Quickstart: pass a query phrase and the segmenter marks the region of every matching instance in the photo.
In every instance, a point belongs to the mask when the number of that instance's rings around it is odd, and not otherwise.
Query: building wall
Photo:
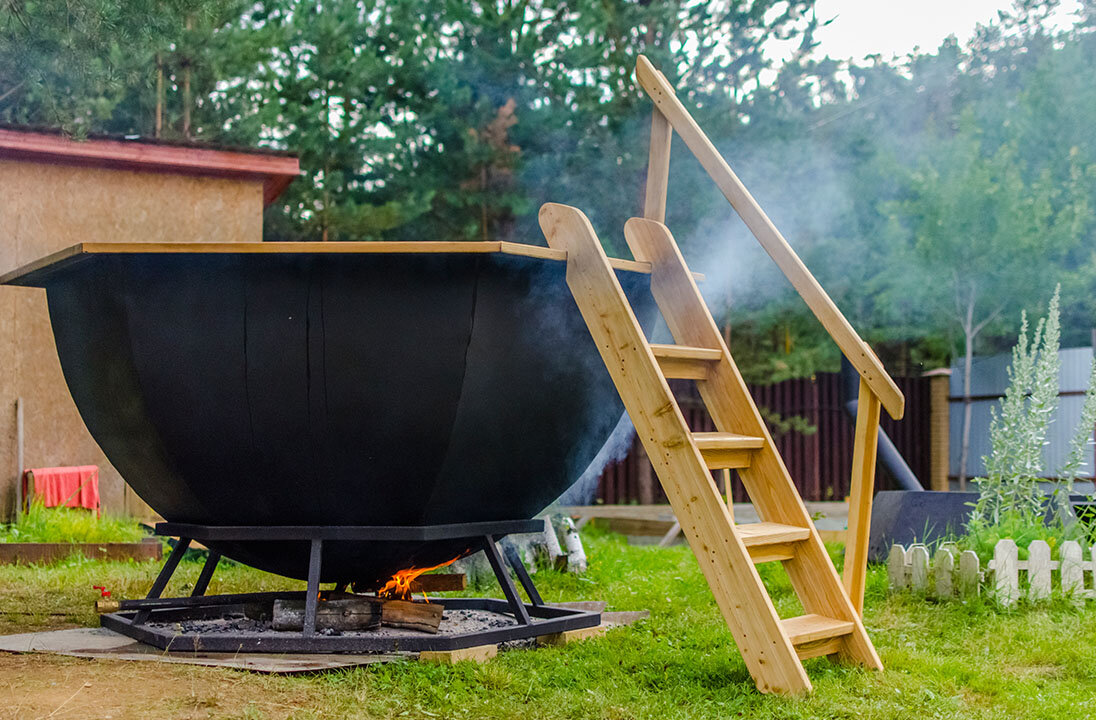
[[[138,172],[0,159],[0,274],[49,254],[81,242],[246,242],[262,240],[263,181]],[[0,469],[0,518],[10,517],[13,510],[18,467],[16,441],[16,397],[24,398],[25,467],[92,464],[100,466],[100,491],[106,511],[146,516],[149,511],[121,479],[87,431],[64,382],[49,323],[44,289],[0,287]]]
[[[1093,362],[1093,348],[1081,347],[1060,350],[1059,405],[1052,418],[1043,452],[1044,477],[1053,478],[1068,459],[1072,440],[1077,429]],[[1009,384],[1008,369],[1012,360],[1011,353],[973,358],[971,377],[972,408],[969,450],[966,470],[968,478],[983,476],[986,472],[983,458],[991,453],[990,430],[991,410],[1000,410],[1000,402]],[[963,369],[961,361],[956,361],[950,379],[950,475],[956,478],[960,473],[964,406],[963,397]],[[1095,478],[1093,444],[1085,450],[1081,477]],[[1096,429],[1088,428],[1089,434],[1096,435]]]

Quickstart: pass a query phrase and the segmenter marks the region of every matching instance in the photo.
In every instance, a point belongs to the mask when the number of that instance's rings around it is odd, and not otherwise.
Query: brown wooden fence
[[[845,499],[849,491],[853,444],[853,423],[842,403],[840,373],[821,373],[811,378],[794,379],[766,386],[751,386],[750,390],[759,407],[784,419],[797,415],[816,430],[812,434],[791,430],[781,433],[770,423],[779,450],[804,499],[812,501]],[[928,378],[895,378],[907,399],[904,420],[894,421],[884,415],[881,425],[924,486],[929,487],[930,461],[929,420],[930,402]],[[633,439],[632,449],[624,459],[607,466],[600,479],[597,500],[605,504],[662,503],[668,502],[638,441]],[[691,382],[671,382],[693,431],[708,431],[715,429]],[[893,482],[880,464],[876,480],[876,490],[894,489]],[[744,489],[732,471],[735,501],[747,501]]]

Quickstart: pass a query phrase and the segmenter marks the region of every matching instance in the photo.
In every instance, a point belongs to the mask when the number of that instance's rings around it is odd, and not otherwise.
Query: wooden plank
[[[763,438],[720,432],[693,433],[694,440],[702,455],[709,469],[740,469],[748,467],[752,461],[754,452],[764,446]]]
[[[994,549],[994,558],[993,563],[995,595],[997,602],[1006,607],[1010,607],[1017,602],[1019,595],[1018,570],[1018,550],[1014,541],[1010,539],[1002,539],[997,542]]]
[[[766,251],[800,294],[809,307],[894,419],[900,419],[904,411],[904,397],[873,351],[858,335],[828,295],[677,98],[674,89],[646,57],[639,55],[636,69],[637,80],[672,127],[680,136]]]
[[[910,586],[916,592],[926,592],[928,588],[929,566],[929,557],[927,548],[923,545],[915,545],[909,549],[908,554],[910,565]]]
[[[718,361],[721,356],[721,350],[717,348],[694,347],[671,344],[650,344],[651,350],[657,359],[668,358],[690,359],[708,361]],[[650,263],[644,263],[649,269]]]
[[[673,130],[665,116],[656,108],[652,113],[652,118],[649,147],[649,160],[645,188],[644,217],[664,223],[668,186],[668,178]]]
[[[959,554],[959,595],[965,598],[974,597],[979,595],[981,579],[980,561],[976,553],[971,550],[966,550]]]
[[[700,348],[672,345],[650,345],[665,378],[702,380],[707,378],[711,362],[719,361],[720,353],[719,349]]]
[[[936,553],[933,565],[935,588],[935,596],[939,599],[950,599],[953,594],[953,576],[955,568],[955,558],[950,548],[941,548]]]
[[[807,614],[787,619],[782,621],[783,628],[793,644],[797,645],[846,635],[854,629],[854,623],[850,621],[843,621],[814,614]]]
[[[756,451],[752,450],[738,450],[706,449],[701,452],[708,468],[713,470],[726,469],[743,469],[750,466]]]
[[[498,253],[564,262],[567,256],[565,251],[519,243],[491,241],[388,241],[366,242],[243,242],[213,243],[209,242],[87,243],[77,244],[38,259],[0,276],[0,284],[6,284],[39,270],[66,260],[71,261],[97,254],[277,254],[427,254],[431,253],[480,254]],[[648,274],[652,271],[649,263],[611,257],[608,262],[616,270]],[[694,272],[694,279],[702,282],[704,275]]]
[[[545,635],[537,637],[537,644],[541,646],[560,646],[582,641],[603,636],[606,630],[606,626],[601,625]]]
[[[887,565],[888,583],[890,588],[894,590],[900,590],[908,587],[908,578],[906,570],[906,552],[902,545],[894,544],[891,548],[888,555]]]
[[[625,226],[625,237],[635,258],[652,263],[651,289],[676,342],[684,345],[720,348],[723,354],[706,381],[697,382],[697,387],[717,427],[722,430],[764,438],[764,447],[756,451],[749,467],[738,471],[761,520],[810,529],[811,537],[799,547],[795,558],[783,565],[806,612],[856,622],[856,630],[846,637],[841,657],[873,669],[882,669],[882,664],[842,586],[832,562],[819,536],[741,375],[727,349],[721,332],[713,320],[672,236],[663,224],[633,217]]]
[[[454,664],[458,662],[467,661],[478,663],[483,663],[495,657],[498,651],[498,645],[483,645],[474,647],[447,651],[422,651],[419,655],[420,662],[429,662],[443,664]]]
[[[1028,567],[1029,599],[1034,602],[1049,598],[1051,591],[1051,552],[1050,547],[1045,540],[1034,540],[1028,546]]]
[[[651,460],[748,669],[762,692],[804,693],[812,687],[794,649],[781,628],[775,609],[741,539],[733,532],[731,518],[712,481],[681,412],[614,274],[609,271],[604,251],[587,218],[575,208],[547,203],[540,210],[540,223],[550,245],[568,251],[567,282]]]
[[[740,524],[735,526],[736,531],[746,546],[751,547],[773,544],[800,542],[806,540],[810,537],[810,529],[803,527],[798,527],[769,522],[760,522],[756,523]]]
[[[795,646],[798,656],[802,659],[832,655],[840,652],[843,646],[843,642],[842,638],[838,637],[809,642]]]
[[[755,563],[785,561],[793,559],[795,555],[797,543],[788,543],[770,544],[754,546],[749,546],[748,549],[751,557]]]
[[[880,402],[862,377],[859,384],[858,407],[855,425],[852,469],[851,476],[847,540],[843,573],[844,586],[857,613],[862,616],[866,578],[872,501],[873,500],[880,411]]]
[[[764,438],[728,432],[695,432],[693,436],[694,441],[700,450],[746,450],[761,449],[765,444]]]
[[[1080,545],[1075,541],[1070,540],[1062,543],[1060,551],[1060,574],[1062,591],[1064,595],[1075,603],[1081,602],[1082,592],[1084,590],[1083,555]]]

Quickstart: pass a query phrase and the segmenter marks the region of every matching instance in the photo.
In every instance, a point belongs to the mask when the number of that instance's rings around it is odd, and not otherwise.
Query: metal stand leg
[[[161,597],[164,590],[191,542],[191,538],[180,537],[165,564],[158,575],[145,599],[153,599]],[[132,621],[133,625],[140,625],[146,622],[150,614],[150,610],[139,610]]]
[[[316,619],[319,597],[320,574],[323,542],[321,539],[311,539],[308,579],[306,594],[305,611],[302,632],[305,637],[313,636],[316,631]]]
[[[522,625],[529,625],[531,621],[527,609],[519,596],[499,553],[494,536],[486,535],[483,542],[485,553],[497,578],[518,623]]]
[[[504,553],[509,564],[514,570],[519,582],[529,598],[532,605],[537,606],[543,606],[544,603],[519,555],[516,549],[511,545],[504,543]]]
[[[207,558],[199,577],[190,595],[195,597],[204,595],[208,587],[210,581],[221,557],[220,553],[213,551],[209,551]]]

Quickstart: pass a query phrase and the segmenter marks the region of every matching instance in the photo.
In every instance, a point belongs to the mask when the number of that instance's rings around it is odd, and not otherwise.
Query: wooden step
[[[675,345],[651,344],[651,349],[664,376],[671,379],[684,379],[703,380],[707,378],[711,363],[720,360],[722,353],[720,349]]]
[[[852,633],[854,628],[854,622],[835,619],[815,614],[805,615],[781,620],[782,627],[801,659],[828,655],[839,651],[843,642],[842,638]]]
[[[790,560],[795,557],[797,544],[808,539],[811,533],[808,528],[765,522],[735,525],[736,532],[742,540],[755,563]]]
[[[709,469],[730,469],[745,468],[750,466],[754,452],[764,446],[764,439],[760,437],[754,437],[722,432],[699,432],[693,434],[693,438]]]

